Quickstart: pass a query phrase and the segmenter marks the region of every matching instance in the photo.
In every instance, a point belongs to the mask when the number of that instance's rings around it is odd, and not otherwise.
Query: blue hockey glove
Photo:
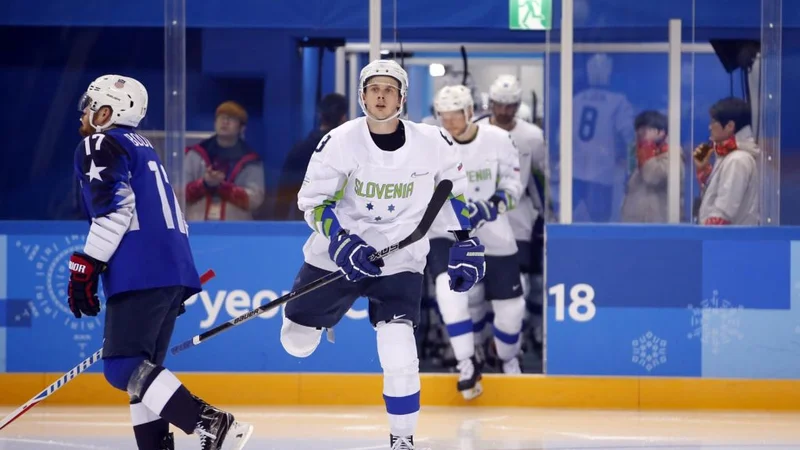
[[[458,292],[465,292],[469,290],[483,278],[486,270],[484,253],[485,249],[476,236],[469,239],[456,242],[451,248],[449,254],[448,273],[450,280],[449,285],[451,290]]]
[[[90,316],[96,316],[100,310],[100,304],[97,292],[100,274],[106,269],[106,264],[85,254],[78,252],[74,252],[71,257],[68,264],[70,275],[68,287],[68,302],[70,309],[76,318],[81,318],[83,314]]]
[[[335,236],[332,236],[329,248],[329,254],[331,258],[340,268],[348,281],[355,282],[367,277],[375,277],[381,274],[381,267],[383,267],[383,261],[379,260],[375,263],[369,261],[368,257],[377,250],[373,247],[366,244],[359,236],[341,231]]]
[[[482,226],[487,222],[491,222],[497,219],[498,215],[498,204],[489,200],[479,200],[475,202],[472,202],[468,205],[469,217],[472,229],[475,230]]]

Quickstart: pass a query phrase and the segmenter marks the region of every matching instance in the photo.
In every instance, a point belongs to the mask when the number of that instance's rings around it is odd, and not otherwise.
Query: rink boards
[[[675,407],[782,409],[800,408],[800,315],[797,308],[800,278],[800,232],[797,228],[707,229],[693,227],[567,226],[548,226],[547,305],[547,377],[487,378],[482,405],[646,408]],[[297,360],[279,346],[280,312],[277,308],[182,354],[168,358],[167,365],[187,378],[187,383],[228,403],[380,403],[381,381],[374,337],[362,298],[335,329],[335,344],[325,341],[311,357]],[[102,315],[92,319],[75,319],[66,307],[67,261],[73,250],[82,248],[87,225],[79,222],[0,222],[0,393],[0,403],[20,403],[102,346]],[[220,224],[192,223],[190,235],[199,271],[212,267],[218,274],[191,303],[175,327],[174,342],[186,339],[288,292],[302,260],[302,248],[309,231],[303,223],[254,223]],[[104,386],[99,363],[52,399],[63,403],[114,402],[122,395]],[[429,404],[458,405],[452,375],[423,375],[423,401]],[[81,389],[95,393],[88,401]]]

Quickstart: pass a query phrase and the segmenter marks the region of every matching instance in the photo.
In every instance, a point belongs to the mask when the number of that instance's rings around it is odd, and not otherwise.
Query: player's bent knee
[[[470,319],[468,300],[467,294],[459,292],[452,291],[449,286],[449,276],[445,273],[437,277],[436,282],[436,300],[443,319],[446,324],[456,323]]]
[[[321,340],[322,330],[297,324],[284,316],[281,330],[280,341],[285,350],[291,355],[300,358],[304,358],[310,356],[317,348]]]
[[[400,371],[409,373],[418,372],[419,363],[415,338],[413,328],[410,323],[397,321],[377,325],[377,343],[379,359],[384,372],[398,372]]]
[[[487,302],[485,296],[485,287],[483,283],[478,283],[471,289],[467,292],[469,306],[472,307],[486,306]]]
[[[103,360],[104,375],[109,384],[115,388],[123,391],[127,391],[128,385],[131,378],[136,370],[146,359],[142,356],[135,357],[112,357]]]
[[[491,301],[495,316],[494,322],[501,330],[508,331],[515,331],[520,328],[525,312],[525,301],[523,297],[517,297],[512,299],[496,300]]]

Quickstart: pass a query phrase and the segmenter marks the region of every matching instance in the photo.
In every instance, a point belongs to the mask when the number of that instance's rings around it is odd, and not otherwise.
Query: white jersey
[[[542,129],[536,125],[519,119],[515,121],[515,126],[509,132],[519,152],[520,174],[520,179],[523,186],[523,190],[516,207],[507,213],[516,241],[531,242],[534,224],[540,214],[544,214],[544,189],[549,178],[547,166],[547,152]],[[490,124],[491,116],[484,116],[476,120],[479,124]]]
[[[465,196],[469,202],[489,199],[499,191],[504,191],[510,208],[515,208],[522,190],[520,178],[519,154],[508,132],[491,125],[477,124],[478,130],[474,139],[466,144],[455,142],[468,177],[468,184]],[[474,233],[485,247],[485,254],[493,256],[502,256],[513,255],[518,251],[507,214],[501,214],[495,221],[486,223]],[[440,213],[431,230],[431,237],[444,237],[454,240],[452,233],[448,233],[446,227],[446,217]]]
[[[365,118],[361,117],[347,122],[331,131],[322,138],[311,158],[303,184],[298,194],[298,206],[304,213],[305,220],[314,230],[304,246],[305,261],[309,264],[328,271],[339,270],[328,254],[329,238],[319,231],[322,227],[317,216],[325,205],[335,203],[334,212],[342,228],[351,234],[356,234],[375,249],[380,250],[408,236],[417,226],[431,198],[435,187],[441,180],[448,179],[453,182],[452,196],[461,201],[450,200],[442,209],[440,214],[449,230],[468,229],[468,220],[456,215],[455,208],[459,208],[459,214],[463,214],[463,195],[467,186],[467,179],[459,158],[459,153],[448,134],[437,127],[402,120],[405,130],[405,144],[395,151],[385,151],[376,146],[370,134]],[[384,276],[406,271],[422,273],[430,246],[427,239],[423,239],[388,257],[382,270]]]
[[[635,117],[633,107],[624,94],[609,91],[602,89],[590,88],[575,95],[573,101],[573,179],[613,186],[616,180],[617,167],[625,163],[626,153],[634,139],[634,121]]]

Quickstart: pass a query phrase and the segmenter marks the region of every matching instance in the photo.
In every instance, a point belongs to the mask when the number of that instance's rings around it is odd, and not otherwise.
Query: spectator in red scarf
[[[243,139],[248,117],[246,110],[236,102],[228,101],[218,105],[215,117],[215,135],[187,149],[184,161],[184,168],[186,183],[186,218],[190,221],[246,221],[253,220],[253,212],[264,202],[264,168],[260,158]]]
[[[635,164],[627,186],[627,190],[621,213],[623,222],[647,223],[666,223],[668,218],[668,181],[669,165],[667,116],[657,111],[644,111],[635,118],[634,125],[636,134],[635,153]],[[684,170],[681,164],[681,189],[683,185]]]
[[[710,143],[698,146],[693,153],[698,179],[701,185],[701,201],[698,214],[699,223],[705,225],[756,225],[760,224],[759,201],[759,186],[757,166],[760,156],[760,151],[755,141],[751,127],[751,107],[743,100],[731,97],[719,101],[710,108]],[[711,163],[712,155],[716,155],[715,162]]]

